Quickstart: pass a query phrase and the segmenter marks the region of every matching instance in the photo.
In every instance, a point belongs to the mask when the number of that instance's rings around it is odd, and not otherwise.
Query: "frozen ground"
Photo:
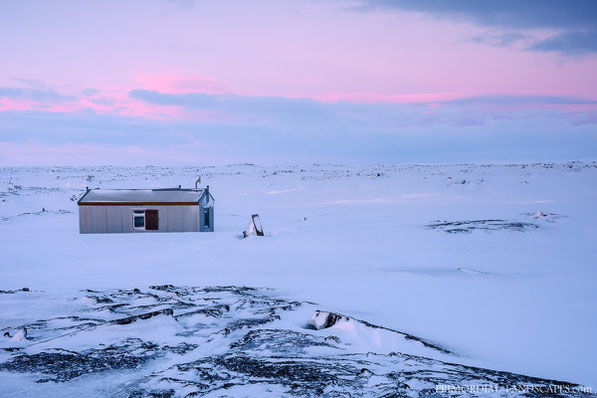
[[[496,383],[534,382],[504,373],[477,373],[445,362],[495,369],[596,387],[597,329],[597,247],[597,162],[563,164],[411,166],[366,166],[317,165],[284,167],[241,165],[196,168],[38,167],[0,169],[0,238],[3,254],[0,269],[0,289],[8,291],[26,287],[32,290],[0,293],[0,328],[12,337],[0,337],[1,347],[20,349],[0,353],[5,396],[76,395],[76,391],[109,391],[109,384],[135,380],[128,393],[201,391],[200,387],[161,379],[201,379],[202,367],[233,376],[208,382],[230,394],[259,395],[264,384],[274,394],[289,391],[319,394],[310,383],[292,389],[282,371],[330,384],[329,377],[348,381],[338,391],[370,391],[376,396],[392,391],[382,389],[406,383],[419,393],[437,382],[469,384]],[[198,174],[216,197],[216,233],[158,234],[78,235],[76,199],[86,187],[125,188],[192,186]],[[182,309],[166,299],[155,315],[134,300],[158,300],[148,293],[171,296],[175,293],[148,287],[166,284],[185,286],[192,302],[213,300],[214,291],[191,287],[235,285],[274,289],[254,291],[266,302],[249,308],[237,308],[243,295],[233,288],[221,291],[229,311],[192,322],[175,318]],[[58,348],[98,366],[86,372],[72,370],[68,378],[44,364],[43,356],[55,355]],[[350,320],[319,331],[304,328],[316,308],[348,315]],[[220,338],[209,337],[236,320],[259,318],[260,310],[276,316],[269,323],[247,325]],[[240,236],[253,212],[260,214],[267,237],[241,240]],[[276,381],[245,369],[260,369],[276,355],[295,358],[265,373],[278,375]],[[95,295],[132,308],[120,312],[102,308]],[[405,368],[415,369],[420,377],[400,378],[390,372],[404,372]],[[110,322],[135,315],[145,315],[126,326]],[[126,378],[110,377],[108,368],[127,369]],[[294,304],[288,309],[271,308],[271,300]],[[23,325],[28,325],[28,339],[13,338]],[[313,364],[327,357],[330,375]],[[431,379],[424,374],[439,367],[448,370]],[[359,380],[346,375],[354,369],[366,369]],[[445,352],[403,337],[407,333]],[[352,356],[340,367],[342,354]],[[195,327],[197,335],[184,335]],[[371,323],[388,329],[370,328]]]

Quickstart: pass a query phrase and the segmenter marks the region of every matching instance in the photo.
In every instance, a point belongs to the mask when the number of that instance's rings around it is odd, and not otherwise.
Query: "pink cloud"
[[[201,109],[170,105],[154,104],[134,98],[129,95],[130,90],[141,88],[174,95],[192,93],[236,95],[224,85],[209,77],[187,73],[170,72],[159,74],[140,74],[133,78],[134,82],[130,84],[101,86],[87,92],[79,90],[75,92],[71,90],[43,102],[25,98],[0,97],[0,111],[15,111],[38,110],[49,112],[63,112],[70,113],[90,109],[100,114],[111,114],[161,120],[186,120],[210,122],[226,122],[235,121],[235,115],[225,113],[217,109]],[[310,93],[299,95],[279,95],[288,98],[306,98],[325,103],[349,102],[359,104],[387,103],[402,104],[425,104],[429,112],[447,105],[452,101],[477,97],[506,96],[564,96],[575,97],[575,91],[560,91],[556,90],[536,92],[530,91],[516,93],[463,91],[452,91],[390,94],[366,92],[344,92]],[[560,110],[569,113],[596,112],[597,105],[589,103],[585,104],[515,102],[511,104],[505,103],[480,101],[464,103],[489,111],[514,111],[520,109],[547,109]],[[252,115],[255,120],[260,115]],[[253,96],[246,93],[245,97]]]
[[[129,87],[107,87],[109,88],[99,90],[95,93],[91,95],[72,95],[66,99],[52,99],[45,101],[41,101],[25,98],[20,98],[0,97],[0,111],[35,111],[58,112],[65,112],[69,113],[89,109],[101,114],[107,113],[125,116],[134,116],[157,119],[180,118],[184,116],[180,108],[174,106],[158,105],[149,104],[129,97],[128,92],[132,89]]]
[[[23,100],[21,99],[17,100],[10,98],[4,97],[0,97],[0,111],[22,111],[31,110],[35,106],[36,102],[29,100]]]

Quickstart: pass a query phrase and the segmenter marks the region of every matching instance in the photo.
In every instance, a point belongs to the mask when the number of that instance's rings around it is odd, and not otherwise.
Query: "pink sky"
[[[203,1],[181,8],[174,2],[64,2],[26,2],[4,5],[8,10],[1,19],[3,63],[0,70],[4,85],[12,85],[11,76],[43,81],[62,92],[76,94],[78,90],[91,87],[103,91],[118,86],[123,94],[136,87],[168,92],[227,92],[241,95],[302,96],[320,99],[383,100],[429,97],[440,95],[562,93],[597,97],[597,79],[592,77],[597,67],[596,57],[564,58],[557,54],[523,51],[516,47],[498,47],[472,41],[479,35],[500,33],[499,29],[474,25],[470,22],[453,21],[417,13],[382,10],[367,12],[357,12],[349,8],[350,3],[334,2],[288,1],[231,2]],[[545,32],[534,28],[524,33],[541,37]]]
[[[148,90],[168,94],[203,93],[228,98],[255,98],[260,97],[309,98],[322,103],[349,102],[367,104],[387,103],[408,104],[426,103],[431,111],[446,101],[472,97],[502,96],[567,97],[565,105],[547,99],[547,104],[513,103],[509,109],[548,109],[589,113],[583,120],[595,119],[596,105],[588,102],[597,100],[597,56],[593,53],[567,55],[560,52],[528,50],[534,43],[557,34],[562,29],[541,25],[520,27],[486,26],[472,18],[448,18],[429,13],[383,8],[362,11],[362,1],[246,1],[138,0],[119,2],[59,0],[54,2],[24,0],[0,4],[0,91],[0,112],[33,110],[68,114],[90,109],[100,114],[140,117],[152,120],[187,120],[199,123],[246,120],[245,116],[234,115],[239,109],[204,108],[154,103],[128,95],[133,90]],[[520,35],[511,43],[499,43],[500,37],[509,34]],[[251,120],[269,120],[267,115],[254,114]],[[508,104],[485,104],[503,110]],[[571,98],[579,99],[578,104],[568,103]]]

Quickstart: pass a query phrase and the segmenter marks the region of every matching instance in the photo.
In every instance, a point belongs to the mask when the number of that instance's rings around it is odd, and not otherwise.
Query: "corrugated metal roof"
[[[149,189],[97,189],[89,190],[79,201],[79,203],[109,203],[131,202],[148,203],[185,203],[198,202],[203,193],[204,189],[182,189],[175,188],[171,189],[157,189],[153,190]]]

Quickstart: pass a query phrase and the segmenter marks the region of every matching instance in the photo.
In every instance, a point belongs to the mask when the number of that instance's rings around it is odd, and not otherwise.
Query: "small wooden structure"
[[[243,231],[243,238],[247,238],[251,235],[261,236],[265,236],[263,230],[259,215],[254,213],[251,217],[248,229],[245,231]]]
[[[79,214],[79,233],[117,233],[140,232],[214,232],[214,197],[209,193],[209,188],[183,189],[179,186],[178,188],[156,189],[88,189],[78,202]]]

